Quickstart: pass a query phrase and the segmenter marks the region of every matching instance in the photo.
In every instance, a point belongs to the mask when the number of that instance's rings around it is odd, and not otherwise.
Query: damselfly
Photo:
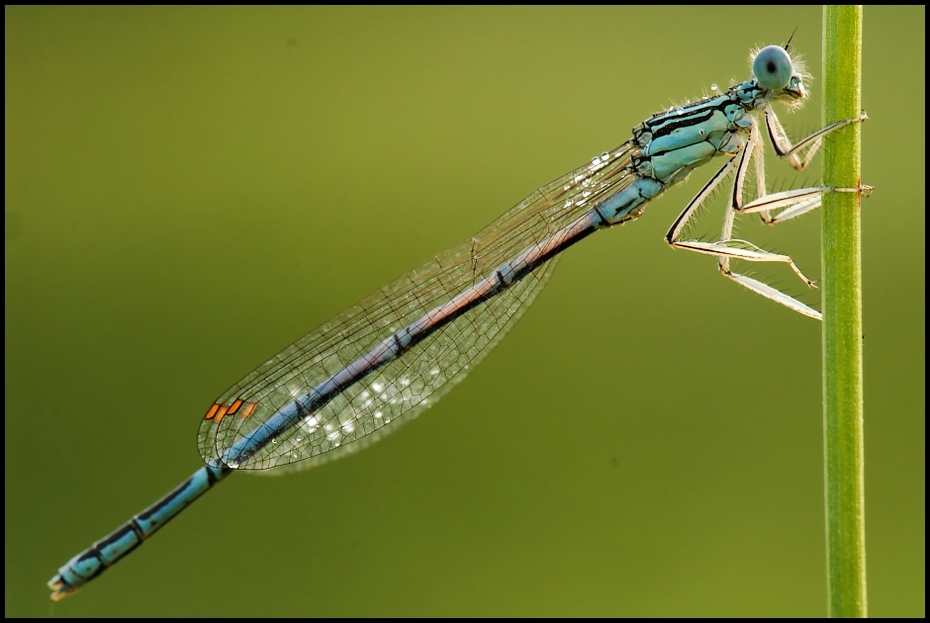
[[[745,287],[806,316],[820,318],[817,311],[761,281],[730,270],[731,260],[785,263],[809,286],[814,286],[788,256],[769,252],[731,236],[736,213],[759,213],[766,223],[775,224],[819,207],[823,192],[863,192],[863,188],[812,187],[770,194],[766,192],[759,116],[763,120],[776,153],[798,171],[806,167],[827,134],[866,119],[866,115],[832,124],[794,144],[790,142],[770,105],[776,102],[795,108],[806,100],[805,72],[784,44],[753,52],[751,78],[711,97],[657,114],[634,128],[632,139],[534,192],[469,240],[435,257],[346,310],[264,363],[216,400],[200,423],[198,446],[205,465],[159,501],[66,563],[49,583],[55,601],[73,593],[139,545],[196,498],[235,470],[294,470],[307,468],[370,444],[435,402],[491,350],[531,303],[549,277],[559,253],[595,231],[637,219],[648,202],[718,155],[726,161],[680,214],[665,236],[671,246],[717,257],[719,272]],[[734,176],[720,240],[713,242],[682,238],[688,222],[722,180]],[[755,178],[754,200],[743,202],[744,187],[749,171]]]

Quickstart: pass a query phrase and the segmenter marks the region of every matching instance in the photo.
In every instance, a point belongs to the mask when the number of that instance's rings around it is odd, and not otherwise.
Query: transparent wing
[[[235,443],[244,438],[282,407],[328,380],[385,339],[494,272],[503,263],[547,239],[629,183],[632,178],[629,166],[633,144],[627,143],[535,191],[472,238],[440,254],[372,294],[291,345],[233,386],[218,399],[200,426],[198,445],[204,461],[215,462]],[[503,292],[457,317],[395,360],[356,383],[239,465],[237,469],[286,471],[304,469],[366,446],[414,416],[437,400],[482,359],[524,312],[548,279],[556,261],[552,259]]]

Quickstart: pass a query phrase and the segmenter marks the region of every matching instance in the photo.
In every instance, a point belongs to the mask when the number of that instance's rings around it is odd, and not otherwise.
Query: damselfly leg
[[[748,241],[732,237],[736,213],[759,213],[764,223],[772,225],[797,217],[819,207],[824,192],[849,192],[871,194],[871,187],[848,188],[810,187],[768,194],[765,187],[763,141],[755,119],[750,117],[749,136],[740,152],[733,156],[711,179],[679,215],[666,234],[666,240],[672,247],[717,256],[719,270],[724,276],[765,297],[811,318],[821,319],[820,313],[793,297],[754,278],[734,272],[730,269],[730,259],[760,262],[786,263],[808,287],[816,287],[815,282],[804,275],[789,256],[766,251]],[[818,151],[825,136],[848,125],[864,122],[868,118],[864,112],[858,117],[834,123],[793,144],[789,141],[775,113],[767,108],[765,116],[770,138],[777,156],[786,160],[797,171],[804,170]],[[724,219],[720,240],[716,242],[696,240],[679,240],[680,236],[699,208],[713,192],[717,185],[734,172],[735,177]],[[743,205],[742,199],[749,166],[754,166],[755,188],[755,199]],[[769,212],[779,210],[774,216]]]

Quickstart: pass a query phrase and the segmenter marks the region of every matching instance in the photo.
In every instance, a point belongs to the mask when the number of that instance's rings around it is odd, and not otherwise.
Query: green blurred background
[[[629,138],[631,128],[652,113],[747,77],[749,48],[794,38],[815,76],[810,106],[781,119],[794,137],[818,128],[821,102],[821,8],[23,8],[6,8],[6,422],[6,615],[11,616],[426,616],[431,615],[818,616],[826,613],[819,324],[785,310],[717,276],[713,259],[668,249],[661,237],[710,170],[650,205],[637,223],[598,234],[569,252],[528,314],[485,362],[435,408],[385,441],[349,458],[282,479],[238,475],[208,495],[147,544],[78,594],[51,608],[45,583],[62,563],[175,486],[201,464],[194,441],[199,420],[213,399],[268,356],[386,282],[478,230],[537,187]],[[865,10],[863,180],[877,189],[863,210],[867,525],[869,610],[875,616],[924,615],[924,8],[869,8]],[[773,228],[745,224],[740,232],[770,248],[791,253],[808,274],[820,275],[817,216]],[[772,159],[767,172],[773,189],[816,181]],[[707,213],[696,234],[718,232],[720,215]],[[797,293],[801,282],[775,269],[775,281]]]

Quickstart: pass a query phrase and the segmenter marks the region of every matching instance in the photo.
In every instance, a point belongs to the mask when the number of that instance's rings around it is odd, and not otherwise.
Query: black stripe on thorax
[[[715,104],[711,101],[697,104],[690,109],[685,109],[680,115],[676,113],[666,113],[648,120],[645,124],[652,134],[652,140],[669,135],[675,130],[684,127],[688,127],[705,122],[716,112],[724,112],[727,107],[735,103],[730,97],[723,97],[721,102]]]

